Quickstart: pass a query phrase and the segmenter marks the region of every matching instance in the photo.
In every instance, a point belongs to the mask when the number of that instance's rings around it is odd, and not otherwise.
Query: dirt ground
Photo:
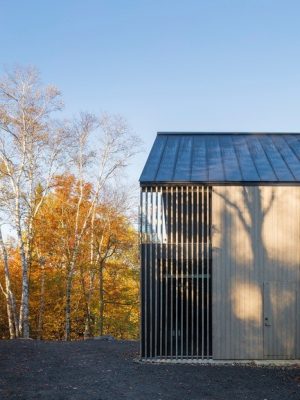
[[[157,400],[162,399],[221,400],[300,400],[300,368],[236,366],[219,366],[148,364],[138,363],[133,360],[138,354],[138,344],[134,342],[117,341],[55,342],[49,342],[17,340],[13,341],[0,341],[0,400],[12,399],[81,400],[113,400],[118,399]]]

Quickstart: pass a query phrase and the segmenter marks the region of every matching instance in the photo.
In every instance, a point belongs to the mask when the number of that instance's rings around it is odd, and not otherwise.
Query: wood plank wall
[[[212,203],[213,291],[213,359],[264,359],[263,312],[263,284],[268,281],[295,282],[299,289],[300,277],[299,267],[300,261],[300,187],[273,187],[267,186],[255,187],[222,186],[213,188]],[[297,330],[296,334],[297,342],[294,358],[300,357],[300,293],[298,289],[296,321]]]

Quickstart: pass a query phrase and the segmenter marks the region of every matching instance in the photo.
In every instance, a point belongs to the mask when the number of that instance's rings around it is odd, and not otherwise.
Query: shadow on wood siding
[[[300,308],[298,295],[298,314],[292,308],[293,301],[286,301],[295,294],[292,283],[299,285],[299,241],[300,237],[299,222],[300,188],[294,187],[230,187],[214,187],[212,207],[213,213],[213,357],[217,359],[245,359],[276,358],[276,353],[280,353],[279,357],[294,358],[299,356],[299,315]],[[264,285],[268,282],[284,282],[285,286],[277,287],[277,296],[282,299],[282,308],[278,307],[278,301],[270,300],[271,308],[269,312],[273,319],[273,326],[277,320],[277,328],[272,330],[272,335],[264,335],[267,329],[264,312]],[[266,351],[265,341],[272,341],[272,358]],[[298,334],[295,330],[296,323],[290,323],[293,317],[297,320]]]

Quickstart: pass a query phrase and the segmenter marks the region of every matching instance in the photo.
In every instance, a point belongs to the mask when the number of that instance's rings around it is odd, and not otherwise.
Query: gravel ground
[[[139,351],[137,342],[121,341],[51,342],[14,340],[16,341],[0,341],[0,400],[8,399],[85,400],[113,400],[118,399],[157,400],[161,399],[184,400],[257,400],[300,400],[300,368],[290,367],[218,366],[188,365],[175,364],[171,365],[139,363],[133,361]]]

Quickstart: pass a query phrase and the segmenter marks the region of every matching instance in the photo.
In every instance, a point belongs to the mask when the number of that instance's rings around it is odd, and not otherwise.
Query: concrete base
[[[271,359],[265,360],[220,360],[206,359],[208,360],[202,359],[135,359],[136,362],[156,364],[173,364],[198,365],[209,366],[207,365],[216,366],[237,366],[241,365],[250,366],[288,367],[291,366],[296,367],[300,367],[300,359],[294,360],[282,360],[278,359],[272,360]]]

